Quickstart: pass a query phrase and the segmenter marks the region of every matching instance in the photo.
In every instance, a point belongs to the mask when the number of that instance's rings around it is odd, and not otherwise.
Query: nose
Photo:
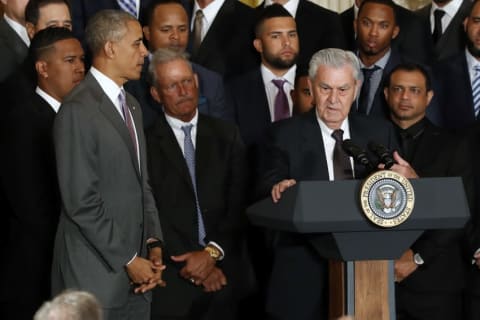
[[[174,39],[175,40],[179,39],[178,38],[178,30],[174,29],[173,29],[171,33],[170,38]]]
[[[369,35],[372,36],[377,36],[378,34],[378,26],[374,25],[372,25],[369,31]]]
[[[178,85],[178,94],[181,96],[183,96],[187,94],[187,91],[183,83],[181,82],[179,82]]]
[[[336,89],[332,89],[329,94],[327,98],[327,101],[331,104],[335,104],[338,100],[338,90]]]
[[[143,45],[143,41],[140,45],[140,52],[142,56],[142,57],[146,57],[148,53],[148,52],[144,44]]]
[[[288,35],[283,35],[282,38],[282,46],[285,47],[289,46],[290,44],[290,39]]]
[[[76,72],[84,74],[85,72],[85,65],[83,60],[79,60],[76,64],[75,66],[75,70]]]

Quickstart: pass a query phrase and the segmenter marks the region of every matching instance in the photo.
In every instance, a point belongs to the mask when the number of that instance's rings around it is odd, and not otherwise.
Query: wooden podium
[[[281,201],[275,204],[270,198],[259,201],[247,209],[247,213],[253,224],[277,230],[309,234],[309,239],[320,256],[330,259],[330,315],[333,319],[343,314],[354,315],[358,319],[395,320],[395,302],[393,260],[399,258],[425,230],[462,228],[469,217],[469,209],[461,178],[453,178],[426,178],[410,180],[415,192],[415,204],[411,216],[401,225],[387,229],[373,224],[366,218],[361,210],[359,196],[362,181],[356,180],[332,181],[301,181],[284,192]]]

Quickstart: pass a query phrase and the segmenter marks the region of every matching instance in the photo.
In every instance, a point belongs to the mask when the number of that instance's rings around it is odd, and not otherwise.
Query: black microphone
[[[366,151],[353,143],[350,139],[347,139],[343,141],[342,146],[343,150],[350,156],[358,163],[366,167],[370,171],[374,169],[374,167],[371,162],[367,155]]]
[[[388,169],[392,167],[395,163],[395,162],[391,153],[386,147],[382,145],[372,141],[368,143],[368,148],[379,158],[380,162],[384,164],[385,165],[385,169]]]

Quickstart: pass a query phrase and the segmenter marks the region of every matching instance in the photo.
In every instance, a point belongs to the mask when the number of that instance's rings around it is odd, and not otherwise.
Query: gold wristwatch
[[[204,248],[205,252],[206,250],[212,259],[213,258],[216,262],[217,261],[221,258],[221,253],[219,249],[212,245],[208,245]]]

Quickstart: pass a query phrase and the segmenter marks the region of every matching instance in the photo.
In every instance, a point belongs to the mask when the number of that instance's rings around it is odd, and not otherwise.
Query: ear
[[[145,26],[142,28],[144,36],[147,41],[150,41],[150,31],[148,26]]]
[[[42,60],[38,60],[35,64],[35,68],[38,75],[45,79],[48,78],[47,62]]]
[[[28,22],[26,22],[26,25],[25,25],[28,36],[30,40],[33,39],[35,32],[35,27],[32,23]]]
[[[107,41],[104,45],[103,49],[105,56],[109,58],[113,58],[115,56],[115,52],[114,43],[110,41]]]
[[[392,39],[395,39],[398,35],[400,31],[400,28],[397,24],[394,28],[392,36]]]
[[[150,93],[153,99],[158,103],[162,103],[160,96],[156,87],[155,86],[151,86],[150,89]]]
[[[464,19],[463,23],[464,31],[467,32],[467,27],[469,18],[468,16]]]
[[[428,92],[427,90],[427,107],[428,107],[434,95],[434,94],[433,90],[429,90]]]
[[[253,44],[257,52],[262,53],[263,51],[263,45],[261,40],[257,38],[255,40],[254,38]]]
[[[386,100],[388,101],[389,94],[388,89],[386,86],[383,91],[384,95]]]
[[[353,24],[354,34],[358,36],[357,27],[357,23],[358,19],[356,17],[353,21]]]
[[[194,77],[194,81],[196,88],[199,88],[199,83],[198,76],[195,72],[193,75]]]

